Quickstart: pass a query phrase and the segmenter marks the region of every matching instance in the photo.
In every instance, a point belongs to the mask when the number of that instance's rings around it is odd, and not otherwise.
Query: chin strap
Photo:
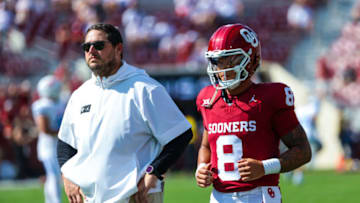
[[[225,90],[224,88],[222,91],[222,95],[221,95],[224,99],[225,102],[229,105],[233,104],[232,103],[232,101],[233,100],[229,99],[228,95]]]

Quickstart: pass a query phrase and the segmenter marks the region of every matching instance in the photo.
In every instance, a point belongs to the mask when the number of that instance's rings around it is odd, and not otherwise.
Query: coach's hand
[[[134,198],[136,203],[148,203],[147,195],[149,190],[152,188],[155,188],[157,183],[158,179],[155,175],[146,173],[144,176],[139,182],[137,186],[138,188],[138,192],[134,194]]]
[[[238,161],[238,170],[240,174],[242,182],[243,181],[250,181],[258,179],[264,176],[265,174],[263,165],[261,161],[249,158],[245,158]]]
[[[213,182],[213,173],[210,169],[211,165],[211,163],[207,163],[207,164],[197,169],[196,173],[195,175],[198,186],[202,187],[203,188],[210,186]]]
[[[83,203],[83,199],[85,199],[85,196],[78,185],[75,184],[68,179],[63,176],[64,188],[65,192],[70,203]]]

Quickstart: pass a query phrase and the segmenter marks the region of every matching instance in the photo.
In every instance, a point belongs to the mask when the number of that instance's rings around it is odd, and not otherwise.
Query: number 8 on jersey
[[[241,159],[243,155],[242,142],[240,138],[235,135],[223,135],[219,136],[216,142],[216,148],[218,160],[218,166],[219,178],[223,181],[235,181],[240,179],[241,177],[238,171],[237,161]]]

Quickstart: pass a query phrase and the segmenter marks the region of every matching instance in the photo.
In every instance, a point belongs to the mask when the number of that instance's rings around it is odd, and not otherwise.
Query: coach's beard
[[[103,77],[107,77],[113,74],[115,69],[116,69],[116,61],[114,57],[112,60],[111,60],[107,63],[103,65],[96,65],[92,66],[88,64],[88,65],[91,70],[96,76]]]

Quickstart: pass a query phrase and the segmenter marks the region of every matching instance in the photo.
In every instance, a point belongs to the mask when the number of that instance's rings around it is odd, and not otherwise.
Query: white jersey
[[[41,98],[32,104],[32,109],[33,117],[35,118],[39,116],[45,116],[49,123],[49,128],[54,131],[60,130],[59,129],[65,108],[65,104],[61,102],[56,102],[50,99],[46,98]],[[57,138],[51,135],[45,134],[47,133],[40,132],[38,139],[37,145],[37,149],[38,159],[42,161],[49,159],[56,159],[56,150]]]
[[[137,191],[137,183],[144,174],[146,168],[159,154],[165,145],[191,127],[189,123],[172,100],[163,86],[148,76],[144,71],[124,63],[116,74],[102,80],[94,75],[72,94],[67,106],[59,134],[60,139],[78,150],[77,154],[70,159],[62,166],[61,170],[64,176],[80,186],[87,198],[88,202],[110,203],[121,202],[126,202],[129,197]],[[158,188],[160,192],[160,183]]]

